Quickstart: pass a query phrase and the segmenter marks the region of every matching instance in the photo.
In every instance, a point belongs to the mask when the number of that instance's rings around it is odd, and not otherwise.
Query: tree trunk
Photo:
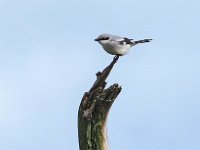
[[[81,103],[79,107],[78,118],[78,128],[79,144],[80,150],[108,150],[108,145],[106,131],[106,120],[110,109],[112,104],[118,95],[121,91],[121,87],[117,84],[114,84],[106,89],[105,90],[106,83],[105,81],[117,60],[118,60],[119,56],[115,56],[113,60],[110,65],[105,68],[102,72],[98,72],[97,74],[97,78],[95,82],[89,91],[85,93],[82,99]]]

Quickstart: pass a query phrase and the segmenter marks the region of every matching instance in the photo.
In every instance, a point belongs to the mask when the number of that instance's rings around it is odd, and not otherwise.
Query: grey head
[[[111,39],[112,35],[110,34],[105,33],[100,35],[94,40],[99,42],[103,41],[106,41],[110,39]]]

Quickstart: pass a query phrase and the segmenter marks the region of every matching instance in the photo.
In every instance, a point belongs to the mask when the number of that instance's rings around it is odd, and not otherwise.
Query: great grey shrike
[[[112,55],[122,56],[123,55],[127,54],[130,48],[135,45],[140,43],[144,43],[149,42],[153,39],[146,39],[134,41],[133,39],[125,38],[127,37],[122,37],[118,36],[105,33],[100,35],[99,34],[98,38],[95,39],[95,41],[98,41],[106,52]]]

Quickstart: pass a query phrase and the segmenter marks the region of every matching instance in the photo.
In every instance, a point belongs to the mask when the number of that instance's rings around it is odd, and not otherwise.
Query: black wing
[[[122,38],[124,39],[118,42],[122,45],[127,44],[132,44],[130,45],[135,44],[131,41],[134,39]]]

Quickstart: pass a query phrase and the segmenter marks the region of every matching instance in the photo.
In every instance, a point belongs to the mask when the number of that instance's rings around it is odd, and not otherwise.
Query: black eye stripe
[[[108,40],[110,38],[108,37],[104,37],[100,38],[100,40]]]

